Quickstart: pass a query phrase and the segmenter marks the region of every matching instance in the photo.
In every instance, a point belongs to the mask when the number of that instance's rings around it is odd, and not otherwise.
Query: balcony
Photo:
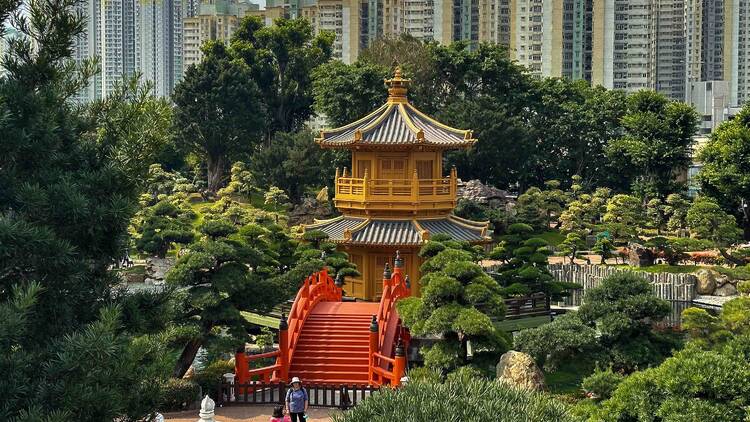
[[[398,215],[441,215],[449,213],[456,205],[457,178],[453,170],[450,176],[439,179],[420,179],[415,176],[411,179],[379,179],[344,177],[337,177],[334,201],[337,208],[346,214],[379,216]]]

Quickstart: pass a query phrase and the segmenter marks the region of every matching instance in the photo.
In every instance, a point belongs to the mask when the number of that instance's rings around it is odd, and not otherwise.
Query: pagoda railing
[[[336,179],[336,193],[335,198],[337,202],[354,203],[376,203],[380,202],[395,203],[416,203],[427,204],[436,202],[444,204],[448,208],[453,208],[457,190],[457,178],[453,169],[450,176],[438,179],[420,179],[415,175],[410,179],[374,179],[367,177],[359,178],[343,176]]]

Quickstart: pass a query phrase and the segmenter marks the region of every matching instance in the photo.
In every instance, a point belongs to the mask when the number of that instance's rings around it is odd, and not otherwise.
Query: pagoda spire
[[[407,97],[408,86],[412,80],[403,78],[400,66],[396,66],[393,78],[384,81],[388,88],[389,97],[388,98],[388,103],[401,103],[408,102]]]

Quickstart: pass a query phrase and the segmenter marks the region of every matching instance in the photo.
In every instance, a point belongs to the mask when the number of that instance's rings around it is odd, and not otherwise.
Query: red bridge
[[[402,326],[395,304],[400,298],[410,296],[409,279],[402,274],[402,261],[397,255],[392,275],[390,269],[386,264],[383,282],[383,292],[380,302],[342,302],[342,287],[334,282],[325,269],[308,277],[298,292],[287,320],[282,319],[279,332],[279,349],[269,353],[248,355],[242,350],[235,355],[235,383],[245,385],[256,381],[263,383],[288,382],[291,376],[300,377],[305,384],[328,385],[345,385],[398,386],[406,368],[406,353],[410,337],[407,329]],[[254,361],[276,357],[275,365],[251,369]]]

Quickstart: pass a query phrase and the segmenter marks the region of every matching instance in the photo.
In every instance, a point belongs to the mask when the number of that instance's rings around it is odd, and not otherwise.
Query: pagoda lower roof
[[[333,243],[369,246],[419,246],[425,243],[431,236],[438,234],[445,234],[458,241],[466,241],[472,243],[483,243],[490,240],[486,234],[488,226],[488,222],[475,222],[451,215],[443,218],[425,219],[372,219],[344,216],[340,216],[329,220],[317,221],[313,224],[305,226],[305,230],[319,230],[327,234]]]

